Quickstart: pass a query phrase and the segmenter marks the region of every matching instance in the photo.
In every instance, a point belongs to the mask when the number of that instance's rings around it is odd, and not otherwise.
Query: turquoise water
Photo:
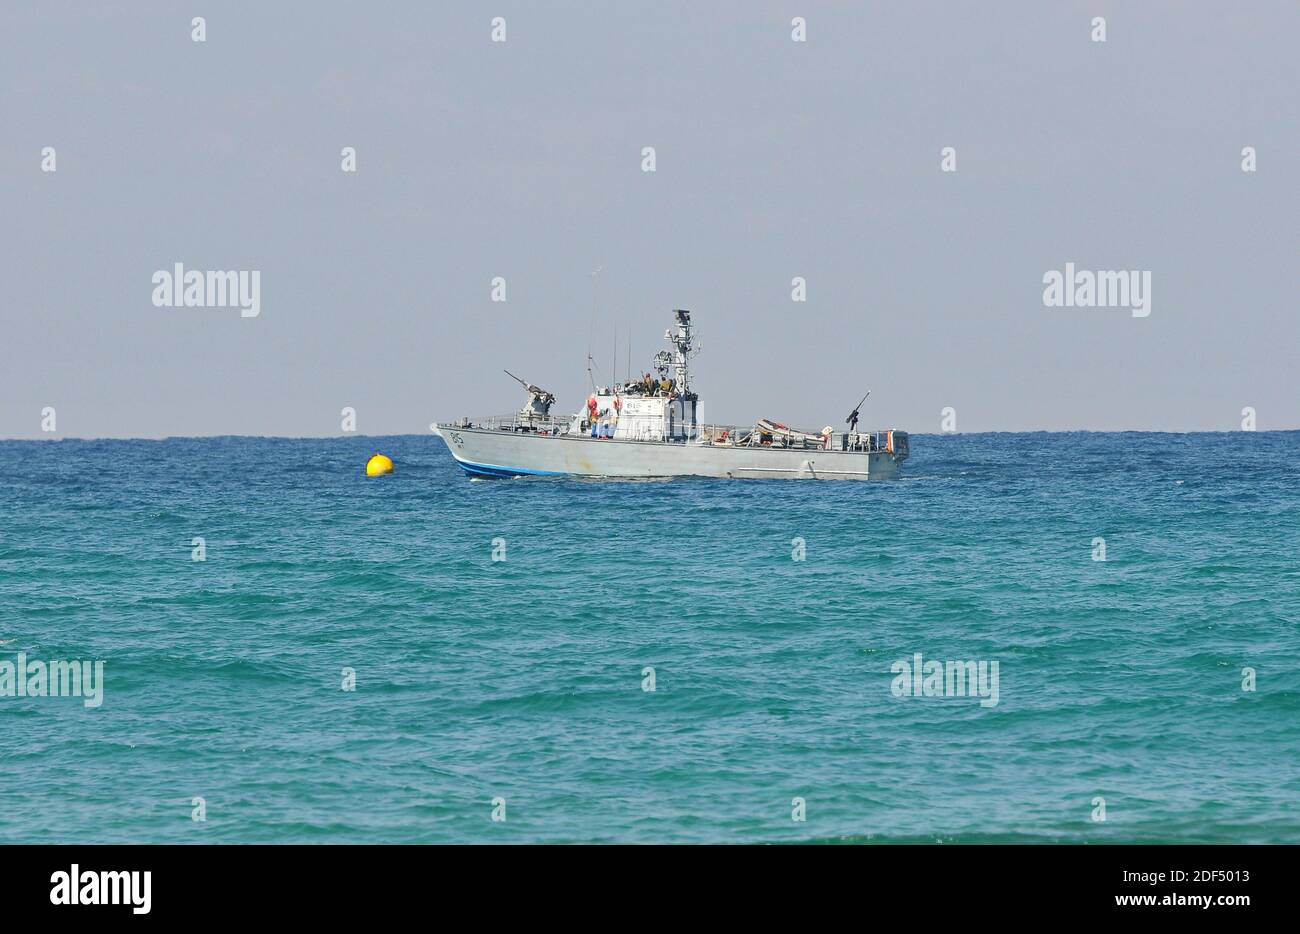
[[[1246,434],[1022,434],[916,437],[902,478],[892,482],[467,480],[434,437],[0,443],[0,659],[103,659],[103,706],[67,697],[0,697],[0,842],[1059,841],[1300,842],[1300,432]],[[890,666],[919,652],[927,659],[998,661],[999,699],[894,696]],[[393,476],[366,480],[361,467],[374,449],[395,457]],[[193,537],[206,538],[206,561],[192,561]],[[1257,691],[1242,691],[1244,667],[1256,669]],[[791,820],[793,797],[806,800],[806,821]],[[341,690],[343,668],[356,669],[355,691]],[[195,796],[204,798],[207,821],[191,820]],[[806,560],[792,561],[793,538],[805,539]],[[1095,537],[1104,537],[1107,561],[1093,561]],[[505,561],[491,561],[495,538],[505,539]],[[505,821],[491,820],[496,797],[505,799]],[[1105,798],[1106,821],[1093,821],[1096,797]],[[644,668],[654,667],[655,691],[643,691]]]

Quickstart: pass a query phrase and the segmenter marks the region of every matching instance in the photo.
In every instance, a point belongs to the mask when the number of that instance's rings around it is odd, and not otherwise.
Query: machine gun
[[[549,415],[550,409],[555,401],[555,396],[551,393],[525,381],[507,370],[502,370],[509,376],[521,385],[529,395],[529,399],[518,413],[520,421],[536,428]]]
[[[855,431],[859,418],[861,408],[870,394],[870,390],[868,390],[846,419],[850,431]]]

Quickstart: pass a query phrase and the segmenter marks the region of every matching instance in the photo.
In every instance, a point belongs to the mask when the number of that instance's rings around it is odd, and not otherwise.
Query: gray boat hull
[[[849,480],[886,479],[894,475],[904,457],[885,451],[864,452],[760,446],[723,446],[704,444],[598,439],[568,434],[554,435],[487,428],[467,428],[435,424],[434,431],[442,437],[453,457],[467,473],[478,477],[575,476],[642,478],[696,476],[747,479],[832,479]]]

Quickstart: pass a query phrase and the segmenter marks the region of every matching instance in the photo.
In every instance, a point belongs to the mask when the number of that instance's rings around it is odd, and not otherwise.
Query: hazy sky
[[[0,223],[4,289],[0,351],[0,437],[41,437],[41,408],[54,406],[59,437],[243,434],[338,435],[342,407],[355,406],[360,433],[423,433],[431,420],[512,410],[524,399],[503,366],[555,392],[567,412],[583,403],[595,267],[602,266],[594,352],[607,373],[617,327],[621,373],[631,328],[634,367],[645,368],[677,306],[693,309],[703,351],[694,363],[706,419],[742,423],[763,415],[814,429],[839,422],[868,387],[864,424],[938,432],[943,407],[956,409],[958,430],[1239,428],[1243,406],[1257,409],[1259,429],[1300,427],[1300,183],[1300,4],[1151,2],[897,3],[748,2],[494,3],[46,3],[0,7]],[[1078,269],[1150,271],[1151,315],[1137,319],[1127,308],[1045,308],[1043,275],[1070,262]],[[261,314],[245,319],[236,308],[155,307],[152,276],[178,262],[197,270],[259,270]],[[192,42],[192,17],[206,17],[206,42]],[[807,301],[791,301],[793,277],[807,279]],[[1241,171],[1244,146],[1256,148],[1257,172]],[[506,42],[492,42],[492,17],[506,18]],[[1106,17],[1106,42],[1092,42],[1093,17]],[[940,170],[945,146],[956,148],[956,173]],[[806,19],[807,42],[791,40],[793,17]],[[505,278],[507,302],[492,302],[491,281]],[[346,146],[356,148],[356,173],[340,169]],[[656,172],[641,171],[645,146],[655,147]],[[56,172],[42,172],[43,148],[55,148]]]

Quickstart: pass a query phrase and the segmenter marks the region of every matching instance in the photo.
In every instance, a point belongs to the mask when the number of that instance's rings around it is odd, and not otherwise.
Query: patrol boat
[[[520,411],[504,416],[460,420],[431,426],[463,469],[473,477],[572,476],[623,478],[704,477],[867,480],[891,478],[908,455],[908,434],[901,430],[857,431],[858,405],[846,420],[848,430],[801,431],[765,417],[743,427],[702,423],[698,416],[699,398],[692,388],[689,361],[693,356],[691,312],[674,310],[676,328],[664,333],[671,350],[659,350],[654,359],[655,373],[622,384],[594,388],[582,410],[570,416],[552,416],[555,395],[506,371],[529,395]]]

